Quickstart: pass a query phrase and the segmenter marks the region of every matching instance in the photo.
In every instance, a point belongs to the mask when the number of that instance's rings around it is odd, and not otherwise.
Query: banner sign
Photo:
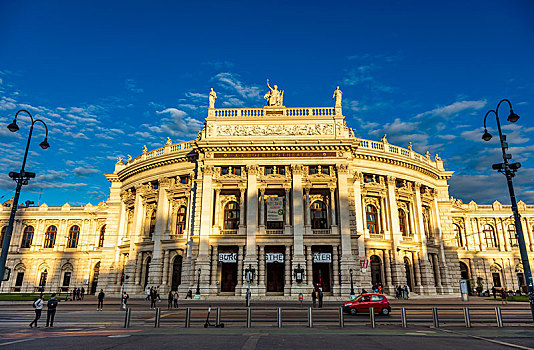
[[[283,221],[283,216],[284,212],[283,207],[283,197],[267,197],[265,198],[267,210],[267,221]]]
[[[282,253],[265,253],[266,261],[266,263],[284,263],[284,254]]]
[[[331,253],[313,253],[313,262],[316,263],[331,263],[332,261]]]
[[[236,263],[237,261],[237,253],[219,253],[219,257],[218,261],[224,263]]]

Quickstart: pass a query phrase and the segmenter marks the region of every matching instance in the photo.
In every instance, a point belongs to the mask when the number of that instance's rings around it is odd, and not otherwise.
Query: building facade
[[[381,141],[359,139],[346,125],[341,106],[341,91],[335,91],[336,107],[285,108],[282,94],[275,85],[265,97],[269,104],[262,108],[214,108],[216,95],[212,92],[204,126],[196,140],[174,144],[169,138],[163,147],[149,152],[145,146],[141,155],[124,161],[119,158],[113,173],[105,175],[111,184],[109,198],[97,206],[29,207],[18,209],[7,264],[12,270],[10,279],[2,284],[0,292],[57,291],[84,286],[90,293],[100,288],[117,295],[122,288],[121,275],[125,275],[124,288],[130,294],[142,293],[147,286],[159,286],[162,292],[199,290],[201,295],[243,295],[249,287],[254,296],[291,296],[310,292],[312,287],[319,285],[326,295],[347,296],[351,289],[369,288],[373,283],[381,283],[389,294],[398,285],[407,285],[414,293],[426,295],[459,293],[459,279],[467,279],[488,289],[493,286],[516,290],[525,283],[510,206],[496,202],[491,205],[464,204],[448,195],[448,180],[454,172],[445,170],[441,159],[390,144],[384,135]],[[534,205],[519,204],[528,251],[533,253]],[[10,209],[8,202],[0,211],[0,224],[3,239]]]

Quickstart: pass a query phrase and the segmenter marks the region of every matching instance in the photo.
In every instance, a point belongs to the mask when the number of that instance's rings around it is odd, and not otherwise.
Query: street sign
[[[4,274],[2,281],[8,281],[10,277],[10,275],[11,269],[7,267],[5,267]]]

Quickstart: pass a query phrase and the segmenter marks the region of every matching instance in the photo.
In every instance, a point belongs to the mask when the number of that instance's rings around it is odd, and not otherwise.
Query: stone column
[[[141,270],[141,265],[140,254],[138,254],[138,249],[136,244],[141,238],[143,234],[143,229],[144,207],[141,194],[144,188],[143,186],[137,186],[134,204],[134,208],[132,234],[130,237],[129,259],[125,267],[125,274],[130,276],[131,278],[125,281],[128,292],[135,293],[140,292],[142,288],[138,286],[140,282],[139,277]],[[136,278],[132,278],[133,275]]]
[[[382,274],[385,280],[386,285],[384,289],[387,289],[389,294],[393,294],[394,292],[395,287],[393,284],[391,272],[391,264],[389,250],[383,250],[383,269]]]
[[[292,264],[296,266],[300,263],[302,266],[306,265],[304,254],[304,242],[303,237],[305,230],[303,219],[304,218],[303,197],[302,179],[303,167],[299,165],[292,166],[293,204],[293,208],[292,212],[293,216],[293,228],[294,232],[293,237],[293,249]],[[306,288],[297,284],[293,284],[291,287],[291,295],[295,295],[306,292]]]
[[[290,198],[289,193],[290,195],[290,189],[289,187],[285,187],[285,194],[284,213],[285,229],[284,233],[289,235],[291,233],[290,231],[291,227],[290,216]]]
[[[243,272],[244,268],[243,263],[243,246],[239,245],[238,249],[237,262],[237,284],[235,288],[235,295],[241,295],[241,291],[243,287],[244,283],[243,278]]]
[[[291,257],[290,246],[286,245],[285,247],[284,262],[284,285],[285,283],[284,290],[284,295],[290,295],[291,285],[291,278],[292,274],[291,265]]]
[[[397,251],[402,235],[400,231],[398,212],[398,208],[396,200],[396,179],[392,176],[387,176],[387,191],[389,215],[390,226],[390,230],[392,238],[392,255],[391,270],[392,284],[401,284],[403,280],[402,275],[402,271],[403,267],[401,261],[399,261]]]
[[[210,257],[209,256],[209,238],[212,226],[213,198],[213,192],[212,181],[214,170],[212,166],[205,165],[203,168],[202,181],[201,201],[200,222],[200,229],[198,255],[195,264],[194,277],[193,281],[196,282],[198,278],[198,269],[201,269],[200,283],[201,285],[201,294],[206,293],[209,288]]]
[[[168,219],[169,204],[167,196],[167,190],[169,186],[169,180],[165,178],[159,180],[158,201],[156,212],[156,222],[153,237],[153,243],[154,241],[152,258],[149,271],[149,284],[158,285],[162,285],[163,264],[162,257],[161,240],[166,228]],[[164,289],[162,292],[166,292]]]
[[[484,251],[486,250],[486,246],[484,234],[481,229],[480,224],[479,218],[475,218],[476,222],[476,225],[478,233],[479,240],[480,246],[480,251]]]
[[[221,189],[216,187],[215,192],[214,202],[215,210],[215,214],[213,227],[212,234],[219,234],[221,229],[220,220],[220,195]]]
[[[260,247],[259,256],[259,263],[258,284],[258,291],[260,295],[266,294],[265,293],[266,286],[265,279],[266,265],[265,258],[266,260],[265,253],[265,246],[260,244],[259,249]]]
[[[312,254],[311,245],[307,245],[309,246],[306,246],[306,261],[307,259],[306,266],[306,279],[308,287],[309,288],[313,288],[313,258]]]
[[[239,227],[239,234],[246,234],[245,226],[244,222],[245,216],[245,204],[244,200],[245,188],[239,188],[240,192],[240,208]]]
[[[218,246],[213,244],[212,249],[211,270],[210,294],[218,294],[218,285],[217,281],[218,275]]]
[[[521,222],[522,224],[523,234],[525,241],[525,245],[527,249],[533,250],[532,230],[528,223],[528,219],[526,218],[522,218]]]
[[[189,238],[189,233],[191,229],[191,224],[190,219],[192,211],[193,206],[192,202],[192,198],[191,193],[189,193],[186,198],[187,203],[186,210],[186,222],[184,228],[184,232],[187,238],[188,236]]]
[[[310,198],[310,188],[306,186],[305,191],[305,226],[306,224],[305,230],[305,234],[311,234],[311,217]]]
[[[421,195],[420,191],[421,185],[420,183],[415,183],[415,207],[418,226],[417,225],[417,230],[419,233],[421,245],[422,260],[427,260],[427,238],[425,234],[424,222],[422,210],[422,204]]]
[[[511,251],[510,243],[508,235],[507,224],[506,226],[502,218],[497,219],[498,223],[496,225],[496,231],[498,236],[499,246],[499,251]],[[499,234],[499,225],[502,233],[503,234]]]
[[[247,230],[246,253],[243,265],[246,266],[251,265],[256,267],[257,264],[256,236],[258,229],[258,198],[257,175],[258,169],[256,165],[247,166],[247,171],[248,175],[247,180]],[[257,288],[252,283],[251,288],[251,293],[257,294]],[[243,285],[243,294],[245,294],[247,286],[245,282]]]
[[[173,223],[175,228],[176,226],[176,215],[173,215],[173,206],[171,201],[168,197],[167,200],[167,209],[168,207],[166,225],[165,230],[163,236],[164,239],[169,239],[169,237],[172,231],[172,227]],[[184,229],[186,229],[185,226]],[[187,211],[186,214],[187,216]]]
[[[350,221],[350,216],[348,198],[348,168],[346,164],[339,164],[336,166],[338,181],[337,187],[338,187],[340,215],[341,257],[341,292],[342,295],[348,295],[350,292],[350,276],[347,272],[351,269],[357,272],[355,259],[352,253]],[[362,280],[361,270],[360,273],[353,275],[356,284],[361,284]]]
[[[338,246],[334,246],[332,247],[333,251],[332,255],[333,273],[332,279],[333,281],[333,294],[336,295],[341,295],[341,286],[339,282],[339,263],[338,250]]]
[[[330,189],[330,193],[331,213],[331,219],[332,233],[334,233],[334,229],[333,227],[337,226],[336,217],[336,205],[335,200],[336,202],[335,195],[335,188],[333,187],[331,188]]]
[[[168,291],[169,287],[168,279],[169,273],[169,250],[164,250],[163,253],[163,270],[162,281],[162,285],[165,286],[164,290]]]
[[[435,229],[439,239],[439,266],[440,282],[442,287],[441,292],[449,294],[453,292],[453,288],[451,284],[450,277],[449,269],[446,258],[443,240],[443,231],[442,229],[437,196],[435,196],[432,204],[433,204],[432,212],[435,225]]]
[[[412,252],[412,257],[414,273],[414,277],[415,281],[414,280],[415,288],[415,292],[419,294],[422,294],[423,287],[421,283],[422,279],[421,278],[421,272],[419,266],[419,256],[417,252]]]
[[[358,236],[358,256],[360,259],[365,257],[365,216],[362,203],[361,188],[361,184],[363,177],[362,172],[354,172],[354,180],[353,187],[354,193],[355,209],[356,229]],[[383,229],[383,227],[380,228]]]
[[[266,223],[265,216],[265,201],[264,197],[265,193],[265,188],[260,188],[260,195],[261,193],[260,200],[260,221],[259,228],[260,234],[265,234],[265,227]]]
[[[437,286],[438,292],[442,292],[442,280],[440,274],[440,263],[437,254],[431,254],[432,260],[433,260],[434,274],[436,280],[435,282]]]
[[[143,262],[142,260],[143,254],[144,253],[140,252],[136,254],[136,266],[135,277],[134,282],[135,280],[135,286],[140,285],[141,281],[142,264]]]

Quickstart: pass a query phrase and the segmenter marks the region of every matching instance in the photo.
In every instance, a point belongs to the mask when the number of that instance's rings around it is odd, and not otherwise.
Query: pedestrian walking
[[[379,284],[378,285],[378,292],[379,294],[383,294],[383,288],[381,283]]]
[[[316,306],[317,300],[317,296],[316,291],[314,288],[312,291],[312,307],[315,308]]]
[[[103,303],[105,295],[105,292],[104,294],[103,289],[101,289],[97,297],[98,298],[97,311],[103,311]]]
[[[155,289],[151,289],[150,302],[151,300],[150,309],[156,309],[157,293]]]
[[[168,296],[168,310],[172,309],[173,306],[174,296],[172,291],[169,291]]]
[[[85,290],[85,289],[83,286],[81,289],[81,294],[80,292],[81,296],[81,300],[84,300]]]
[[[408,300],[409,298],[409,288],[406,284],[403,289],[404,297],[405,300]]]
[[[36,329],[37,327],[38,329],[37,321],[40,319],[44,302],[43,299],[43,293],[41,293],[38,299],[33,302],[33,307],[35,312],[35,316],[34,320],[29,324],[30,328],[32,328],[34,324]]]
[[[501,302],[503,304],[507,304],[507,297],[506,293],[505,288],[503,288],[500,290]]]
[[[55,297],[56,295],[57,294],[53,293],[47,303],[47,315],[46,326],[44,327],[49,327],[53,328],[54,326],[53,325],[57,307],[58,303],[58,301]]]
[[[192,299],[193,299],[192,295],[192,291],[193,290],[189,289],[186,295],[185,299],[189,298]]]
[[[72,301],[75,301],[76,299],[77,292],[77,288],[74,288],[72,292]]]
[[[318,304],[319,308],[322,308],[323,302],[323,293],[321,288],[319,288],[318,295]]]
[[[145,300],[147,301],[150,300],[151,292],[152,289],[151,288],[147,286],[146,289],[146,296]]]
[[[177,291],[175,291],[173,295],[174,307],[174,308],[178,308],[178,300],[179,296]]]
[[[493,295],[494,301],[496,298],[496,290],[495,285],[494,287],[493,285],[491,290]]]

